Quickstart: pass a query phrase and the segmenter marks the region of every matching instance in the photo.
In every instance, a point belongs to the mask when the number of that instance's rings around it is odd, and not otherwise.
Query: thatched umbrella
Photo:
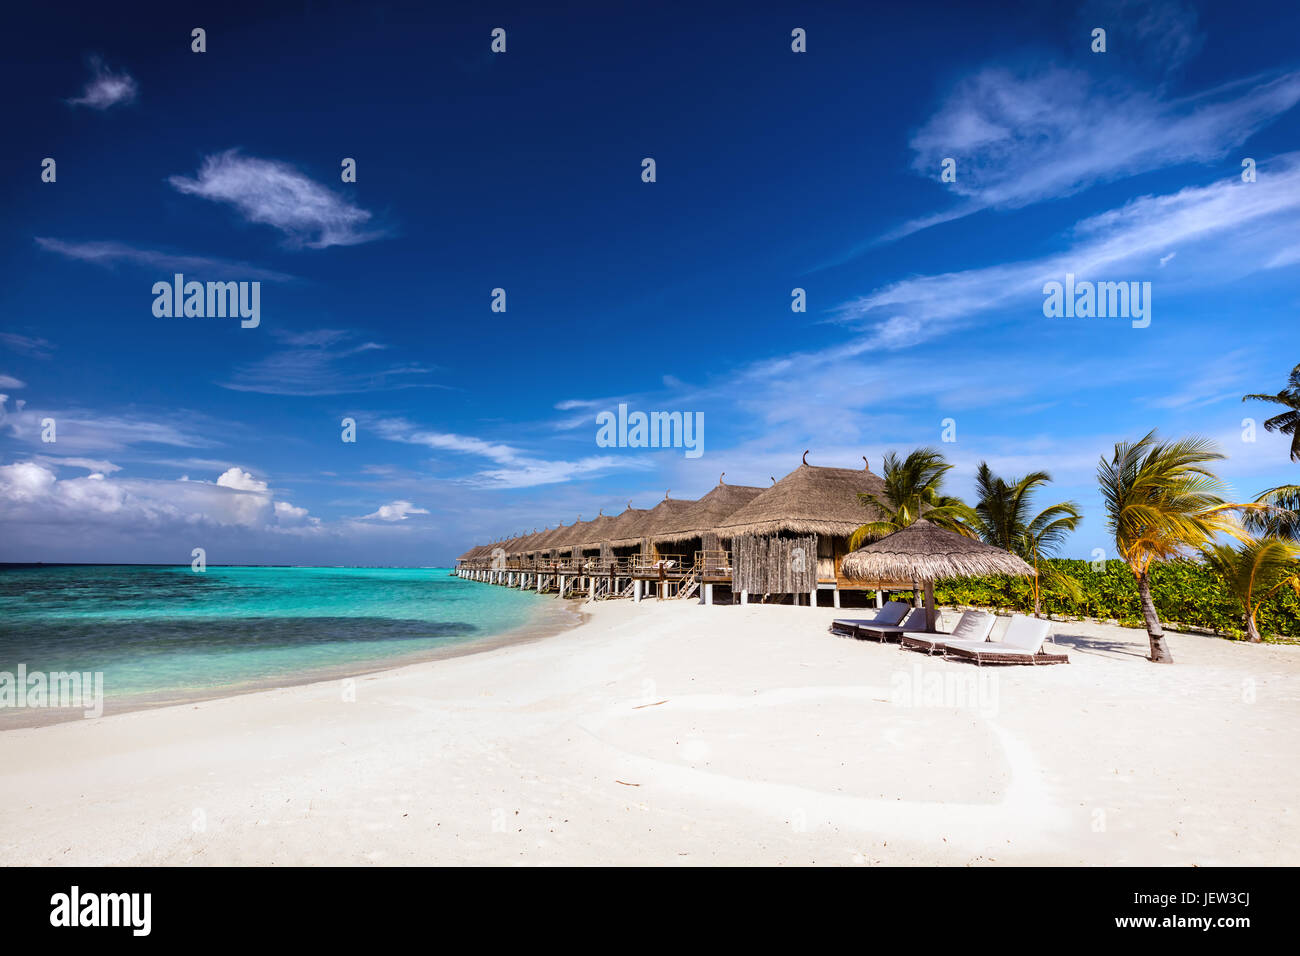
[[[939,527],[924,519],[918,519],[914,523],[846,556],[840,569],[847,578],[866,581],[911,580],[924,582],[927,631],[933,633],[936,628],[934,580],[987,575],[1033,576],[1033,570],[1026,562],[1012,553]]]

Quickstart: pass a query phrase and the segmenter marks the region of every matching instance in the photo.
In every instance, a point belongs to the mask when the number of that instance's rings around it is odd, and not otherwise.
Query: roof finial
[[[582,514],[578,514],[575,524],[582,521]]]
[[[803,454],[803,465],[807,465],[808,464],[806,458],[806,457],[809,452],[809,450],[805,450]]]
[[[770,479],[773,485],[777,482],[774,476],[770,476]]]
[[[632,503],[630,499],[627,504],[627,507],[630,511],[632,508]]]
[[[670,493],[671,489],[667,489],[664,496],[665,500],[668,500]]]
[[[865,470],[869,472],[870,470],[869,466],[869,462],[866,456],[862,456],[864,462]]]
[[[719,485],[720,485],[724,484],[723,479],[725,476],[725,471],[720,474],[719,481]]]

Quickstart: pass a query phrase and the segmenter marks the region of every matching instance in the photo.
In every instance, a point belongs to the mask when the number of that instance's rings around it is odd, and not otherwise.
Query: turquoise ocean
[[[211,567],[199,574],[186,566],[0,566],[0,672],[16,673],[20,662],[30,672],[103,672],[107,710],[129,709],[135,704],[216,696],[229,691],[320,679],[466,651],[494,637],[543,633],[561,627],[558,603],[531,593],[461,580],[442,569]]]

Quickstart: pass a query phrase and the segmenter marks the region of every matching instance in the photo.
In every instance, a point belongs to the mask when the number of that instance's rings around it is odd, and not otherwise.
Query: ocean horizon
[[[533,593],[477,586],[449,575],[446,568],[409,568],[210,565],[201,573],[187,565],[0,564],[0,673],[102,673],[106,711],[117,711],[365,672],[466,651],[509,635],[523,639],[555,629],[557,607]],[[79,717],[79,710],[2,707],[0,728]]]

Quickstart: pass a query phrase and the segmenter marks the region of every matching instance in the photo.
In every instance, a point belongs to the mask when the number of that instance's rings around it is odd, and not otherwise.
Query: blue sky
[[[1008,477],[1044,467],[1054,475],[1050,500],[1077,499],[1086,517],[1066,551],[1080,557],[1108,544],[1093,473],[1103,452],[1148,430],[1213,437],[1230,457],[1220,470],[1238,497],[1297,477],[1279,435],[1243,441],[1242,418],[1269,414],[1240,395],[1280,389],[1300,356],[1300,53],[1300,9],[1291,3],[1009,4],[976,14],[959,6],[674,7],[467,12],[421,4],[315,4],[110,12],[95,7],[15,11],[1,67],[10,90],[0,302],[0,560],[186,562],[196,546],[214,563],[441,564],[479,541],[708,491],[725,470],[728,483],[767,485],[800,462],[851,467],[921,445],[938,445],[954,464],[950,491],[967,495],[981,459]],[[1151,282],[1151,326],[1111,318],[1045,318],[1042,285],[1070,273],[1095,281]],[[623,402],[632,409],[704,413],[704,453],[597,446],[596,415]],[[152,285],[179,272],[196,281],[260,281],[260,326],[225,318],[156,318]],[[191,53],[191,28],[207,30],[207,53]],[[357,182],[340,181],[342,158],[356,158]],[[791,312],[793,288],[807,290],[807,313]],[[792,29],[807,30],[807,53],[791,51]],[[357,442],[341,441],[342,418],[357,420]],[[506,53],[489,50],[494,27],[506,29]],[[1107,52],[1091,52],[1093,28],[1107,30]],[[956,182],[939,181],[944,158],[956,160]],[[657,182],[642,182],[643,158],[655,158]],[[43,158],[56,159],[56,182],[41,181]],[[1245,157],[1256,160],[1257,182],[1241,182]],[[495,288],[506,290],[506,312],[490,311]],[[56,442],[41,441],[44,418],[55,419]],[[942,443],[944,419],[955,421],[956,442]]]

